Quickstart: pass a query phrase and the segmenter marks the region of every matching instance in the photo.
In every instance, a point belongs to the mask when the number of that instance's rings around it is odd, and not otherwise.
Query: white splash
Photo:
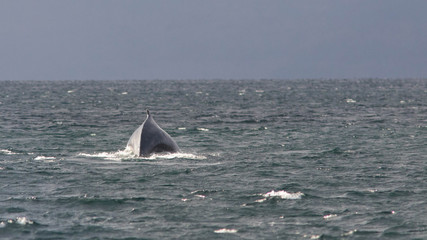
[[[321,235],[305,235],[302,237],[307,238],[308,238],[312,240],[320,239]]]
[[[120,161],[123,159],[130,159],[135,157],[130,149],[125,149],[125,150],[114,152],[103,152],[90,154],[86,153],[80,153],[77,155],[87,157],[102,158],[108,160]]]
[[[165,153],[153,154],[148,157],[138,157],[134,154],[130,148],[125,148],[127,149],[116,151],[118,152],[103,152],[90,154],[86,153],[79,153],[78,155],[80,156],[87,157],[102,158],[108,160],[120,161],[124,160],[135,159],[145,159],[149,160],[164,159],[169,159],[182,158],[187,159],[202,160],[206,159],[206,157],[202,155],[194,155],[196,154],[177,152],[179,153]]]
[[[328,214],[330,215],[326,215],[322,217],[326,220],[334,218],[338,217],[337,216],[336,214]]]
[[[221,229],[216,230],[213,232],[218,233],[226,233],[233,234],[231,233],[236,233],[239,231],[236,229],[229,229],[223,228]]]
[[[347,98],[346,101],[348,103],[356,103],[356,101],[350,98]]]
[[[178,152],[178,153],[156,154],[154,154],[149,157],[149,159],[169,159],[182,158],[187,159],[202,160],[206,159],[206,157],[202,155],[194,155],[196,154]]]
[[[276,198],[292,200],[301,199],[304,194],[300,192],[294,193],[289,193],[283,190],[279,191],[275,191],[273,190],[264,194],[259,194],[265,198],[254,201],[256,202],[263,202],[267,200],[272,198]]]
[[[198,131],[202,131],[207,132],[210,130],[206,128],[197,128]]]
[[[2,153],[8,155],[12,155],[19,154],[14,152],[13,152],[7,149],[0,149],[0,153]]]
[[[56,159],[55,158],[55,157],[40,156],[36,156],[38,157],[34,158],[34,160],[39,161],[44,161],[51,162]]]
[[[19,217],[16,219],[16,223],[17,223],[21,225],[33,224],[34,222],[30,220],[25,217]]]
[[[10,219],[5,222],[0,222],[0,228],[2,228],[6,227],[7,224],[13,224],[15,223],[21,225],[34,224],[34,222],[30,220],[26,217],[17,217],[15,220],[11,219]]]
[[[353,235],[356,231],[357,233],[357,229],[356,229],[349,231],[342,234],[342,236],[346,237],[349,236]]]

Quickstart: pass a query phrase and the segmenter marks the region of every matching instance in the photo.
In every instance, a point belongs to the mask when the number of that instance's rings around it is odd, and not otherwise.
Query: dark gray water
[[[427,239],[427,80],[369,80],[217,81],[0,81],[0,239],[278,239]],[[134,157],[124,149],[129,137],[145,118],[145,108],[150,109],[156,122],[171,135],[181,148],[182,153],[141,158]]]

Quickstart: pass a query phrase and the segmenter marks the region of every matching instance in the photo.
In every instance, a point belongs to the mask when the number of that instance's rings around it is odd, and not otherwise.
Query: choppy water
[[[0,81],[0,239],[7,239],[311,239],[427,239],[427,80],[335,80],[183,81]],[[146,107],[150,109],[156,122],[171,135],[181,148],[182,153],[135,159],[125,148],[128,138],[144,119]]]

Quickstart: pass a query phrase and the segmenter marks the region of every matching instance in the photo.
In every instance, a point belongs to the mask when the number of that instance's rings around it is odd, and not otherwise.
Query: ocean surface
[[[297,80],[119,81],[0,81],[0,239],[427,239],[427,79]],[[147,158],[133,156],[125,147],[133,131],[146,119],[147,108],[158,124],[173,137],[181,149],[181,153],[153,155]]]

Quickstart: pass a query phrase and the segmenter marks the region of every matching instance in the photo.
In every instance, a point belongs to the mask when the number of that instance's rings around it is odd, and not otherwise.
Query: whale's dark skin
[[[168,152],[170,153],[179,152],[180,150],[178,146],[171,136],[158,126],[147,109],[147,117],[140,127],[136,129],[130,138],[126,146],[131,149],[135,155],[144,157],[149,156],[154,153]]]

